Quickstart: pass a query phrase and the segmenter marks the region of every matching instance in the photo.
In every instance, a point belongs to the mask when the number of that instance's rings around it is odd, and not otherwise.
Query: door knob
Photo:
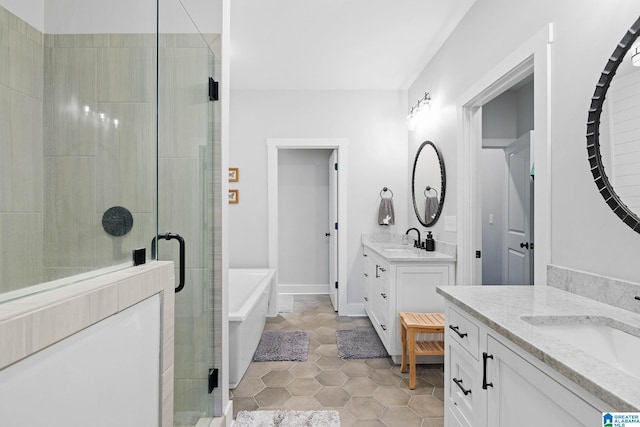
[[[324,236],[329,237],[330,235],[330,233],[328,232],[324,234],[326,235]]]
[[[524,248],[529,249],[529,243],[527,242],[523,243],[520,243],[520,248]]]

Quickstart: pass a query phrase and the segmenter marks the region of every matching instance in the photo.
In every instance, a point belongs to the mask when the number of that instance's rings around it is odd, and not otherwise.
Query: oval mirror
[[[428,227],[434,225],[437,221],[441,213],[444,201],[446,190],[446,178],[444,162],[441,155],[432,141],[425,141],[419,148],[416,154],[413,167],[412,180],[412,195],[414,208],[417,218],[422,225]]]
[[[600,193],[608,205],[621,220],[634,230],[640,233],[640,65],[640,40],[637,40],[640,29],[639,17],[617,46],[602,72],[594,93],[588,115],[587,132],[587,146],[589,161],[594,179]],[[634,67],[633,62],[639,64]]]

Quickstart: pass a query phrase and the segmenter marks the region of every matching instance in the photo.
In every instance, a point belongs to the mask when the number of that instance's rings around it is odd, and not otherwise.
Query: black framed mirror
[[[446,192],[446,177],[444,161],[440,153],[433,142],[429,141],[424,141],[417,151],[414,162],[412,176],[412,196],[414,209],[417,219],[423,226],[428,227],[433,226],[437,221],[441,214]]]
[[[638,39],[640,28],[640,18],[638,18],[615,48],[600,77],[593,96],[588,114],[587,131],[587,145],[588,157],[595,183],[607,204],[622,221],[635,231],[640,233],[640,156],[633,153],[633,146],[640,148],[640,121],[633,119],[633,111],[640,113],[640,92],[633,92],[633,85],[640,91],[640,56],[632,57],[640,54],[640,43]],[[633,65],[634,60],[638,61],[638,66]]]

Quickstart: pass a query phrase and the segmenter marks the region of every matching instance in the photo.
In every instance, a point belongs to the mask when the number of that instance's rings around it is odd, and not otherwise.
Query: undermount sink
[[[410,256],[426,256],[426,251],[408,246],[404,246],[402,247],[383,247],[383,252],[397,256],[409,255]]]
[[[545,333],[554,336],[604,362],[633,376],[640,378],[640,364],[637,359],[640,353],[640,337],[624,331],[620,328],[635,330],[633,328],[609,318],[599,317],[570,317],[524,316],[523,320],[533,325]]]
[[[413,249],[408,247],[403,247],[399,248],[393,247],[389,247],[391,248],[384,248],[385,251],[392,252],[409,252],[414,253],[416,250]]]

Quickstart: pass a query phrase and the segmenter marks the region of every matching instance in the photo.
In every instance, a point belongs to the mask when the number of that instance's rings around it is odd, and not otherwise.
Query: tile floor
[[[231,391],[235,415],[242,410],[274,409],[311,410],[330,409],[339,411],[342,427],[442,427],[444,423],[443,365],[419,365],[417,382],[414,390],[408,389],[408,373],[403,374],[390,358],[374,359],[343,360],[338,357],[335,330],[340,329],[372,328],[368,318],[339,317],[333,310],[328,295],[311,295],[307,296],[295,296],[292,311],[267,320],[266,330],[306,330],[310,336],[308,360],[304,362],[252,362],[238,387]]]

